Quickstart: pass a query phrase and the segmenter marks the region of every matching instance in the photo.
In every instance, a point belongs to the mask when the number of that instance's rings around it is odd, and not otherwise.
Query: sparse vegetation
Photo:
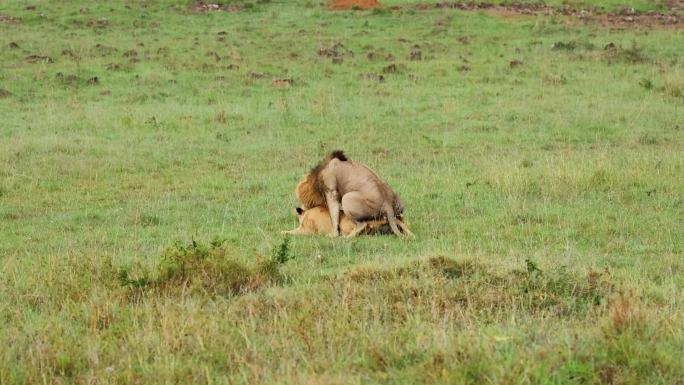
[[[684,197],[684,63],[680,53],[684,40],[672,3],[644,1],[629,3],[614,0],[548,1],[555,13],[523,14],[515,10],[546,9],[536,2],[507,3],[508,13],[475,3],[387,0],[374,10],[329,11],[326,2],[249,0],[194,2],[173,0],[88,2],[32,2],[0,1],[0,369],[0,384],[482,384],[681,384],[684,377],[684,306]],[[377,170],[406,201],[405,220],[417,237],[366,236],[351,240],[320,237],[281,238],[280,231],[294,227],[294,185],[322,155],[337,147]],[[580,7],[601,16],[584,17]]]

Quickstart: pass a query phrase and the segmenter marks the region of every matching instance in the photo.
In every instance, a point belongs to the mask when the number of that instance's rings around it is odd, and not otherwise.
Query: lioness
[[[325,205],[329,210],[331,218],[332,228],[330,235],[339,237],[340,211],[343,211],[363,230],[368,220],[379,219],[386,219],[393,233],[399,236],[403,235],[399,228],[407,235],[413,235],[404,223],[395,218],[403,213],[404,205],[398,195],[371,169],[360,163],[353,162],[347,158],[343,151],[338,150],[332,152],[317,165],[296,188],[296,194],[299,200],[306,209]]]
[[[296,211],[299,218],[299,226],[292,230],[282,232],[285,234],[297,235],[318,234],[331,234],[333,229],[330,214],[326,206],[318,206],[308,209],[304,209],[297,207]],[[350,218],[346,213],[342,212],[340,218],[340,233],[348,237],[353,237],[361,233],[368,234],[374,233],[383,234],[390,232],[388,221],[384,219],[367,221],[364,225],[360,225]]]

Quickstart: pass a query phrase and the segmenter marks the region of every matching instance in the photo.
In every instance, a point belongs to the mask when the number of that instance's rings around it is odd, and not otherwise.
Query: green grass
[[[75,2],[37,2],[35,10],[16,0],[0,3],[0,14],[22,18],[19,24],[0,23],[0,88],[12,93],[0,101],[0,384],[63,383],[288,383],[292,384],[455,383],[575,383],[682,384],[684,344],[684,245],[684,36],[680,29],[614,29],[552,17],[506,18],[449,10],[357,12],[328,12],[318,1],[259,1],[237,13],[192,14],[184,1],[112,2],[82,5]],[[406,219],[416,239],[372,236],[349,240],[320,237],[292,238],[286,246],[279,232],[296,226],[294,186],[327,151],[338,148],[376,169],[407,202]],[[317,52],[336,45],[339,64]],[[54,63],[28,63],[28,55],[48,55]],[[273,78],[293,79],[291,87],[274,87]],[[420,49],[422,60],[409,60],[414,49]],[[614,6],[614,1],[591,1],[591,5]],[[382,73],[392,63],[397,71]]]

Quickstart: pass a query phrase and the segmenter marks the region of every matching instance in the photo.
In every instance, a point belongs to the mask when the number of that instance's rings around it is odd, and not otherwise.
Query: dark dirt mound
[[[375,8],[380,6],[380,3],[376,0],[333,0],[329,2],[329,8],[332,10],[341,10],[360,9],[364,9],[366,10]]]

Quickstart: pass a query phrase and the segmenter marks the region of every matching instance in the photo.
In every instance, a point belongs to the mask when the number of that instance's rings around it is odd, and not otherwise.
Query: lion
[[[305,210],[315,207],[324,206],[328,208],[330,213],[332,228],[331,236],[339,236],[340,224],[340,212],[344,211],[363,231],[369,220],[386,219],[393,233],[399,236],[412,234],[403,222],[396,219],[403,213],[404,205],[400,198],[375,172],[365,165],[349,160],[342,150],[337,150],[332,152],[310,171],[303,181],[299,183],[295,191],[298,198]]]
[[[298,235],[321,234],[331,234],[333,228],[330,213],[326,206],[317,206],[309,209],[303,209],[297,206],[296,210],[299,220],[299,226],[292,230],[281,232],[285,234]],[[343,211],[340,216],[340,222],[339,226],[340,234],[350,237],[356,236],[360,234],[386,234],[391,233],[389,226],[388,221],[384,219],[366,221],[364,225],[359,225],[345,213]],[[401,221],[401,217],[397,220]]]

